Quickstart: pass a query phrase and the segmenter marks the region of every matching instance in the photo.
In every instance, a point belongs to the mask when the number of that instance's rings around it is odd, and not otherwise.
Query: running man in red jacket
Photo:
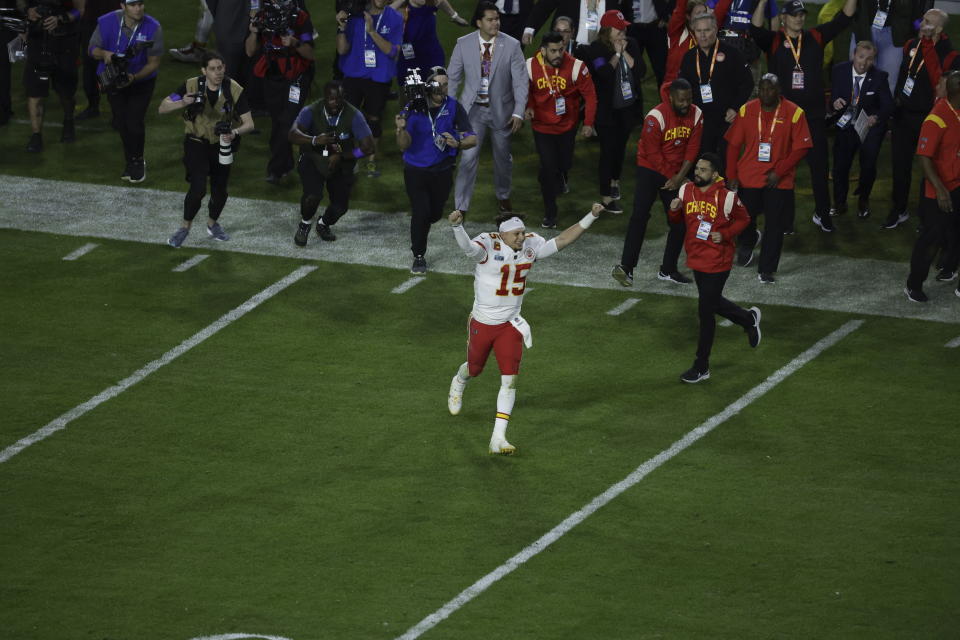
[[[670,220],[685,225],[684,245],[687,255],[687,264],[693,270],[699,297],[699,339],[694,365],[680,376],[682,382],[697,383],[710,377],[709,360],[716,327],[715,313],[744,328],[751,347],[756,347],[761,340],[760,325],[761,312],[756,306],[746,310],[722,296],[722,291],[733,264],[736,237],[749,223],[749,214],[735,193],[726,188],[721,173],[721,161],[718,155],[709,152],[701,155],[695,166],[694,181],[682,185],[676,198],[670,204]]]

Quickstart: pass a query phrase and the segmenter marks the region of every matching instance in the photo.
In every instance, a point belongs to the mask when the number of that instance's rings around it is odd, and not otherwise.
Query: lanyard
[[[120,53],[120,44],[122,39],[123,33],[123,29],[125,25],[124,19],[121,15],[120,20],[120,27],[118,31],[118,35],[117,42],[115,47],[117,51],[115,52]],[[131,36],[128,42],[128,46],[134,42],[136,35],[139,30],[141,23],[137,23],[137,24],[132,31]]]
[[[551,82],[546,68],[543,61],[542,51],[537,56],[539,62],[545,79],[547,80],[547,87],[551,98],[554,94],[553,83]],[[560,69],[554,68],[554,78],[558,75]],[[622,65],[622,59],[621,62]]]
[[[784,30],[784,36],[787,41],[787,43],[791,45],[789,48],[795,61],[796,69],[802,70],[802,66],[800,64],[800,58],[802,47],[802,42],[803,32],[801,31],[798,37],[796,47],[793,46],[789,35]]]
[[[340,119],[343,113],[343,107],[337,115],[336,119],[332,126],[336,129],[339,124]],[[330,126],[330,120],[331,118],[324,105],[323,109],[324,115],[327,121],[327,125]]]
[[[383,17],[386,11],[385,12],[385,8],[379,15],[375,27],[375,32],[379,34],[380,25]],[[371,34],[367,33],[365,35],[365,43],[369,41],[369,42],[375,46],[375,42],[374,42]]]
[[[957,119],[959,123],[960,121],[960,114],[958,114],[951,104],[947,98],[943,101],[946,103],[948,107]]]
[[[719,47],[719,42],[715,42],[713,50],[712,58],[708,76],[705,83],[701,75],[700,52],[697,52],[696,60],[697,74],[701,84],[709,84],[711,78],[713,73]]]
[[[778,104],[777,108],[775,111],[770,127],[768,137],[772,142],[773,133],[776,122],[779,115],[782,104],[782,99]],[[758,142],[762,142],[762,116],[763,112],[762,105],[758,113]]]
[[[925,62],[924,58],[920,55],[920,64],[918,65],[916,70],[912,70],[913,62],[920,50],[921,44],[918,38],[916,45],[913,49],[908,66],[908,76],[915,79],[923,67]]]
[[[431,114],[431,110],[428,106],[427,115],[430,122],[433,139],[436,139],[437,135],[436,125],[436,121]],[[440,114],[447,104],[448,100],[446,98],[443,103],[438,107],[438,114],[437,118],[439,120]]]

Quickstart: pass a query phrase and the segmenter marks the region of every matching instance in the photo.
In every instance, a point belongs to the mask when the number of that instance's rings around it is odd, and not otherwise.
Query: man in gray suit
[[[447,68],[449,81],[448,95],[456,98],[462,82],[463,90],[458,100],[467,111],[471,125],[477,136],[476,146],[463,152],[455,184],[455,208],[463,212],[469,210],[477,172],[480,149],[488,132],[491,137],[494,165],[494,186],[500,213],[512,212],[510,198],[513,163],[510,148],[510,136],[521,128],[528,94],[528,82],[523,54],[519,42],[514,38],[499,31],[500,14],[494,2],[482,1],[478,4],[473,21],[479,30],[458,39]]]

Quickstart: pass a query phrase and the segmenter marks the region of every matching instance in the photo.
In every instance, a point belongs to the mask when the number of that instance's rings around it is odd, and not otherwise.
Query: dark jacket
[[[902,112],[925,116],[933,107],[935,100],[935,89],[940,77],[945,71],[960,69],[960,58],[945,33],[941,35],[931,52],[925,54],[920,38],[913,38],[904,45],[903,57],[895,90],[893,95],[898,114]],[[908,76],[914,79],[914,85],[909,97],[903,92]],[[919,68],[921,59],[924,61],[923,68]],[[927,62],[928,56],[933,64]]]
[[[853,117],[859,116],[859,110],[865,111],[867,115],[878,117],[878,124],[871,129],[871,133],[878,132],[880,136],[886,129],[886,124],[893,112],[893,100],[889,87],[888,74],[875,66],[870,66],[861,85],[859,100]],[[849,106],[852,101],[853,84],[852,75],[852,62],[848,61],[837,65],[833,68],[831,100],[842,98]],[[831,113],[829,119],[831,123],[839,119],[847,109],[834,111],[831,103],[830,107]]]
[[[611,123],[614,91],[619,91],[618,72],[609,63],[614,53],[606,48],[603,43],[598,40],[580,49],[580,56],[589,66],[596,91],[597,101],[596,125],[601,126]],[[643,113],[641,82],[646,70],[638,43],[633,38],[627,37],[627,51],[634,60],[634,66],[631,71],[636,99],[633,103],[625,108],[642,117]]]
[[[685,54],[681,63],[679,77],[687,80],[693,88],[693,101],[704,113],[706,127],[723,124],[727,109],[737,110],[750,99],[754,84],[752,74],[741,52],[727,43],[718,41],[717,60],[713,70],[713,76],[709,75],[712,56],[705,55],[700,47],[696,47]],[[714,99],[709,103],[704,103],[701,93],[701,85],[709,81]],[[698,76],[696,63],[698,55],[700,63],[700,76]]]
[[[878,8],[883,8],[888,14],[886,25],[890,27],[894,46],[902,47],[915,34],[914,21],[921,18],[926,11],[932,8],[934,4],[933,0],[858,0],[857,7],[852,28],[857,41],[866,40],[873,40],[871,27]]]

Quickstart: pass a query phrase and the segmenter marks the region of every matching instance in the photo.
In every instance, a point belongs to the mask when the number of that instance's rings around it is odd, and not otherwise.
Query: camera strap
[[[125,19],[120,15],[117,42],[115,46],[116,53],[120,53],[121,51],[120,45],[122,40],[124,27],[125,27]],[[142,23],[142,21],[136,25],[132,32],[127,44],[128,49],[134,44],[136,37]]]

